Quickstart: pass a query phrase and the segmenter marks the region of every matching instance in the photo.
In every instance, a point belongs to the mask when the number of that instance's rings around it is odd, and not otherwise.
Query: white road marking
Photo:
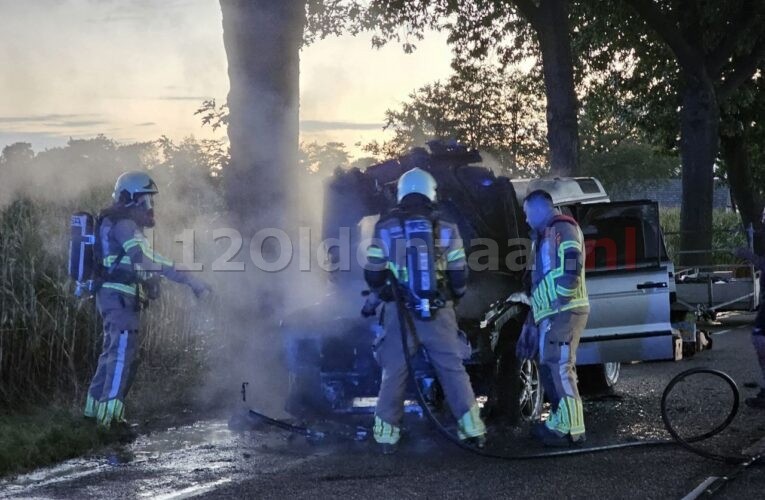
[[[154,498],[156,500],[176,500],[194,497],[211,491],[224,484],[231,482],[233,478],[224,478],[211,482],[192,486],[173,492],[160,495],[157,495],[153,492],[142,495],[142,496]]]
[[[108,464],[102,463],[91,464],[85,463],[81,460],[77,459],[22,475],[13,480],[5,481],[0,482],[3,491],[0,491],[0,498],[8,498],[8,495],[14,495],[23,493],[33,488],[39,488],[76,479],[80,479],[94,474],[99,473],[112,467]]]

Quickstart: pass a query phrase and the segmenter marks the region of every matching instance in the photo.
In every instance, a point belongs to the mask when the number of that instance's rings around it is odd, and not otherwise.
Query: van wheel
[[[593,395],[613,392],[614,388],[618,381],[620,374],[621,363],[617,362],[610,362],[608,363],[593,365],[585,365],[577,367],[577,373],[579,381],[579,390],[584,395]]]
[[[540,419],[544,397],[540,376],[539,367],[535,360],[518,360],[515,354],[515,347],[513,343],[505,352],[498,361],[495,385],[495,397],[499,413],[507,417],[512,425],[516,425],[522,422],[534,421]]]

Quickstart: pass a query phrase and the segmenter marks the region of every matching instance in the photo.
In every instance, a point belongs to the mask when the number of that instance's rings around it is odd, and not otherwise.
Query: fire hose
[[[672,438],[634,441],[630,442],[589,447],[582,447],[528,454],[506,454],[496,453],[474,446],[463,441],[440,422],[429,405],[415,376],[411,358],[407,348],[409,335],[417,339],[416,327],[411,313],[401,298],[397,281],[391,277],[394,302],[397,308],[402,345],[411,383],[415,388],[416,399],[424,414],[429,421],[442,436],[460,448],[484,457],[505,460],[527,460],[589,454],[638,447],[655,447],[673,445],[679,445],[688,451],[708,459],[739,466],[739,472],[749,466],[763,462],[763,456],[726,455],[707,451],[696,445],[721,433],[732,423],[738,413],[740,401],[740,392],[734,380],[727,374],[719,370],[708,368],[695,368],[681,372],[670,381],[664,390],[661,401],[661,415],[665,428]],[[682,437],[672,423],[668,411],[668,397],[677,384],[695,374],[708,374],[722,379],[733,393],[733,401],[731,409],[724,421],[708,432],[690,437]],[[278,428],[303,435],[308,439],[317,440],[333,434],[362,440],[367,437],[368,431],[356,429],[355,433],[320,432],[271,418],[253,410],[249,410],[250,415]],[[736,476],[736,474],[725,478],[715,478],[726,481]],[[704,492],[714,492],[708,488]]]

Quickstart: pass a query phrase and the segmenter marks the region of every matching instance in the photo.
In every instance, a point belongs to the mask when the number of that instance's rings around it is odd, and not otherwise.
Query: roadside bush
[[[747,236],[742,226],[740,217],[738,213],[721,210],[713,210],[713,234],[712,251],[714,249],[712,265],[737,264],[737,259],[730,254],[730,250],[740,246],[747,246]],[[660,222],[665,235],[665,241],[670,258],[678,265],[679,258],[678,251],[680,247],[680,208],[661,208],[660,213]]]

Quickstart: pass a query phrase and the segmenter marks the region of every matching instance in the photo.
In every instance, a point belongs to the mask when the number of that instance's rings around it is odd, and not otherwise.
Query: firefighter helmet
[[[397,200],[400,203],[406,195],[416,193],[424,195],[432,202],[436,200],[436,193],[437,183],[433,176],[426,171],[419,168],[415,168],[406,172],[399,178],[397,186]]]
[[[129,204],[135,202],[141,196],[145,194],[153,195],[158,193],[158,189],[156,184],[146,172],[138,171],[130,171],[124,173],[117,179],[112,197],[115,202],[121,202],[125,204]]]

